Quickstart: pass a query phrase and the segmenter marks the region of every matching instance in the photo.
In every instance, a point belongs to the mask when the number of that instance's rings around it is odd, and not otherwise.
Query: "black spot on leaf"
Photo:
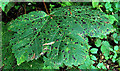
[[[67,60],[67,58],[64,59]]]
[[[64,49],[62,52],[64,53]]]
[[[56,23],[59,25],[60,25],[60,23]]]
[[[109,30],[110,29],[107,29],[107,33]]]
[[[65,55],[64,56],[65,58]]]
[[[70,50],[67,52],[70,53]]]
[[[75,23],[76,24],[77,24],[76,20]]]
[[[85,33],[83,30],[83,35]]]
[[[75,60],[77,59],[73,56],[75,55],[72,55],[73,59]]]
[[[86,24],[86,22],[83,22],[83,24]]]
[[[54,48],[57,49],[57,47]]]
[[[78,42],[75,42],[75,44],[78,44]]]
[[[66,43],[63,45],[68,45]]]
[[[66,17],[63,18],[66,19]]]
[[[78,11],[78,13],[81,13],[81,11]]]
[[[70,36],[65,36],[68,37]]]
[[[32,21],[33,24],[35,21]]]

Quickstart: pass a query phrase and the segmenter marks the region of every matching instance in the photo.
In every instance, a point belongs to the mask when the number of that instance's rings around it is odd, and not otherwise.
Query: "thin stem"
[[[46,10],[47,14],[51,16],[55,16],[54,15],[50,15],[48,11],[47,7],[44,1],[45,0],[42,0]]]
[[[47,14],[50,15],[47,8],[45,3],[44,0],[42,0],[46,10]]]
[[[24,2],[24,7],[25,13],[26,15],[26,4]]]

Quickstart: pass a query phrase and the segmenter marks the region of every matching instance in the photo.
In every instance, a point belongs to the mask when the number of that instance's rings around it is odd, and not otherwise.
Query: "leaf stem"
[[[24,10],[25,12],[24,13],[26,14],[26,4],[24,2]]]
[[[54,15],[50,15],[48,11],[47,7],[44,1],[45,0],[42,0],[46,10],[46,13],[51,16],[55,16]]]
[[[47,14],[50,15],[48,11],[47,7],[44,1],[45,0],[42,0],[46,10]]]

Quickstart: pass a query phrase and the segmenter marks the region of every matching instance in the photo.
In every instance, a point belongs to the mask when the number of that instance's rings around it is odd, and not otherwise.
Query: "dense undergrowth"
[[[88,3],[82,2],[59,2],[53,3],[55,2],[45,3],[41,2],[41,3],[32,2],[24,3],[20,3],[14,2],[16,3],[4,3],[2,7],[2,58],[3,64],[2,66],[3,70],[8,69],[56,69],[60,70],[75,69],[102,69],[115,70],[119,70],[120,64],[120,48],[119,44],[120,38],[120,19],[119,15],[120,7],[119,2],[103,2],[105,3],[99,2],[86,2]]]

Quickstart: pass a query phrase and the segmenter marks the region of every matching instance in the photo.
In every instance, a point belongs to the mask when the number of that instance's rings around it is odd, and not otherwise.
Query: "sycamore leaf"
[[[63,7],[55,9],[51,12],[52,17],[47,15],[45,12],[41,11],[37,11],[31,12],[27,14],[21,16],[14,20],[10,22],[11,26],[10,24],[9,30],[13,31],[15,32],[13,36],[13,39],[12,37],[10,43],[12,46],[12,52],[14,53],[15,57],[17,60],[17,64],[20,64],[26,61],[30,61],[34,54],[35,52],[35,59],[37,59],[42,56],[45,52],[46,54],[46,58],[44,55],[43,58],[45,66],[45,67],[50,66],[48,67],[58,68],[64,64],[69,66],[72,67],[72,65],[77,66],[81,64],[84,64],[89,55],[89,51],[90,45],[88,44],[88,40],[87,36],[94,37],[100,37],[100,39],[103,34],[104,36],[114,31],[116,31],[110,23],[111,21],[106,17],[105,16],[106,14],[97,10],[92,10],[91,7],[85,6],[72,6],[70,7]],[[46,49],[47,47],[47,51]]]

